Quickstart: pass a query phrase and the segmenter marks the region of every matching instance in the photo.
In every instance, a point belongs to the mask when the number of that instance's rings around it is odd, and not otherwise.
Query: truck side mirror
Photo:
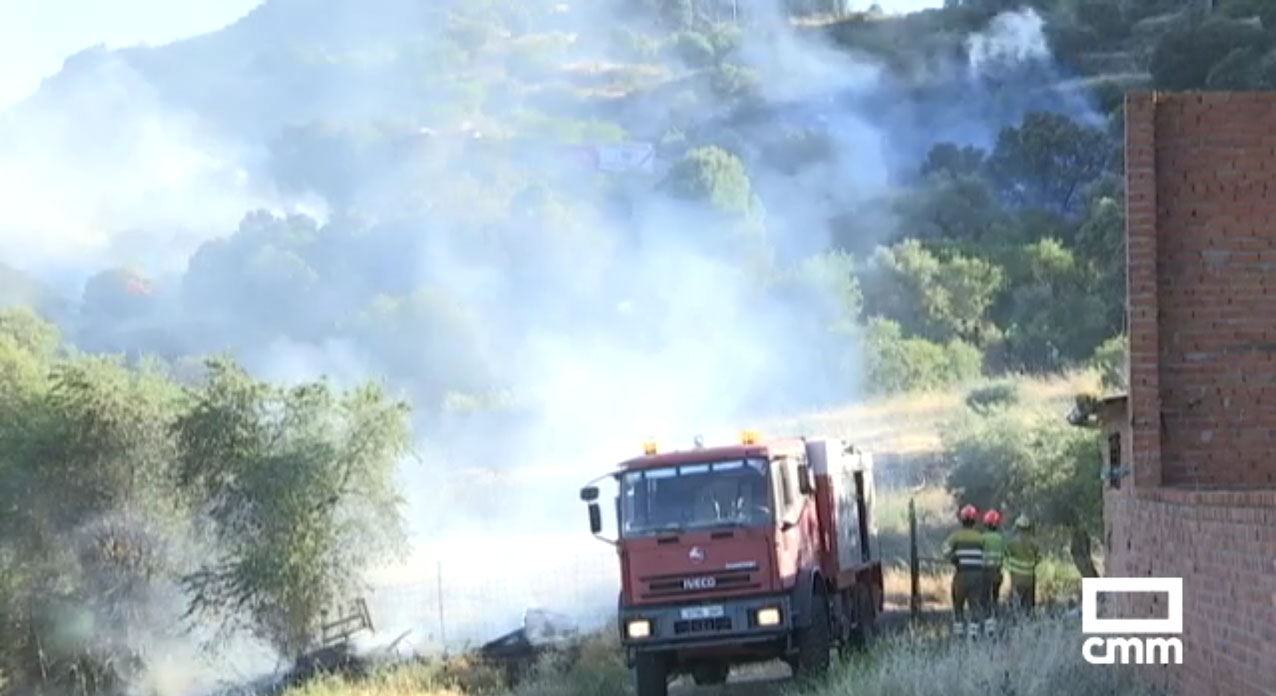
[[[588,507],[589,513],[591,533],[596,535],[600,533],[602,529],[601,511],[599,505],[595,502],[591,502]]]
[[[799,465],[797,471],[799,488],[801,495],[811,495],[814,489],[811,475],[811,471],[808,464],[803,463]]]
[[[599,489],[595,486],[587,486],[580,491],[581,500],[588,503],[597,500],[599,496]]]

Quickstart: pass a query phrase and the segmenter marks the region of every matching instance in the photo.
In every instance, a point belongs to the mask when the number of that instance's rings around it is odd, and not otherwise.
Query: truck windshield
[[[744,459],[722,462],[690,464],[626,472],[621,478],[622,534],[628,537],[721,526],[760,526],[770,524],[773,519],[768,492],[767,463],[765,459]]]

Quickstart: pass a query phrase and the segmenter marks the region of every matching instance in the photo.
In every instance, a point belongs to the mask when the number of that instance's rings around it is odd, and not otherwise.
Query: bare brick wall
[[[1130,189],[1154,187],[1148,198],[1155,201],[1155,216],[1139,230],[1156,236],[1150,246],[1135,245],[1130,252],[1132,261],[1155,250],[1155,341],[1156,361],[1161,415],[1160,474],[1163,485],[1210,486],[1276,486],[1276,344],[1276,96],[1261,93],[1164,95],[1154,106],[1151,122],[1153,141],[1154,173],[1132,179]],[[1149,289],[1144,277],[1138,289]],[[1132,296],[1132,310],[1140,298]]]
[[[1105,493],[1106,573],[1113,576],[1184,577],[1185,607],[1184,664],[1152,671],[1179,694],[1276,695],[1276,93],[1135,93],[1126,99],[1128,315],[1131,353],[1127,409],[1117,430],[1122,430],[1133,475]],[[1146,598],[1124,598],[1116,607],[1123,616],[1161,616],[1165,609]]]
[[[1108,492],[1105,507],[1109,546],[1105,574],[1124,577],[1182,577],[1184,581],[1184,605],[1183,664],[1151,669],[1149,677],[1179,695],[1276,696],[1276,492],[1197,492],[1168,489],[1151,498],[1126,492]],[[1155,595],[1125,596],[1113,608],[1122,617],[1164,617],[1166,610],[1163,602],[1150,602]]]

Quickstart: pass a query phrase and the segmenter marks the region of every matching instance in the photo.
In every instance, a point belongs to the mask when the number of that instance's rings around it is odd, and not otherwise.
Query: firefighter
[[[1025,515],[1020,515],[1014,524],[1016,532],[1006,545],[1005,565],[1010,575],[1012,593],[1015,607],[1025,613],[1031,613],[1035,605],[1035,571],[1040,559],[1040,552],[1034,536],[1031,520]]]
[[[1006,548],[1006,540],[1000,529],[1002,519],[998,510],[990,509],[983,515],[984,530],[983,534],[985,567],[986,571],[985,598],[986,616],[984,624],[985,632],[990,635],[995,632],[999,606],[1000,594],[1003,578],[1002,566]]]
[[[984,545],[983,534],[975,527],[979,517],[977,509],[971,505],[964,505],[959,512],[960,527],[949,535],[943,545],[943,556],[956,567],[951,587],[954,615],[953,632],[957,635],[965,634],[969,638],[977,637],[984,607],[985,590]]]

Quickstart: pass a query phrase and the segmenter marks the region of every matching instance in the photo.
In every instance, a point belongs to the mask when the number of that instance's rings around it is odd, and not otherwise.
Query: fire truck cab
[[[827,438],[762,440],[754,431],[743,432],[738,443],[662,453],[649,441],[643,452],[592,483],[614,476],[617,486],[615,505],[618,538],[604,539],[618,548],[621,582],[617,622],[629,666],[634,668],[638,696],[665,696],[669,682],[679,674],[691,674],[698,685],[726,682],[732,665],[782,658],[796,674],[821,674],[829,668],[832,648],[849,649],[867,644],[883,604],[883,576],[875,536],[872,458],[845,441]],[[591,531],[601,539],[602,521],[598,487],[589,484],[580,493],[589,508]]]

